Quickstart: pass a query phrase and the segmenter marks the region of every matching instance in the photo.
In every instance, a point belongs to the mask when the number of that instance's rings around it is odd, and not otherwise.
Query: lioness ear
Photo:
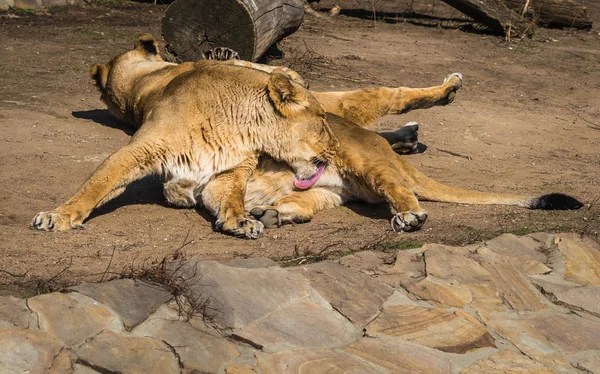
[[[154,55],[158,55],[159,51],[158,44],[156,40],[152,35],[148,34],[141,34],[138,38],[135,44],[135,49],[139,50],[148,54]]]
[[[303,87],[298,84],[291,81],[288,75],[275,69],[268,83],[268,90],[269,96],[275,107],[283,116],[287,117],[292,116],[296,113],[307,108],[310,104],[308,98],[308,91]]]
[[[90,71],[90,75],[96,86],[99,90],[103,90],[106,86],[108,74],[108,69],[106,65],[102,64],[96,64],[91,67]]]

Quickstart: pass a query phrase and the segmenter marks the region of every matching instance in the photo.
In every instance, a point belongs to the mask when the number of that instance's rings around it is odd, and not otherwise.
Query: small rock
[[[339,259],[339,263],[345,266],[349,267],[353,269],[365,270],[369,271],[377,268],[387,262],[393,259],[392,255],[387,253],[374,251],[364,251],[356,252],[350,255],[345,256]]]

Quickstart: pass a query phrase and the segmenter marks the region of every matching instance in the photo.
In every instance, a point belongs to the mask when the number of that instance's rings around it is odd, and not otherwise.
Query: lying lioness
[[[237,179],[221,195],[214,207],[217,215],[217,226],[226,233],[256,238],[263,231],[262,223],[248,216],[244,209],[243,200],[247,180],[257,164],[259,155],[264,154],[290,165],[298,182],[316,180],[331,160],[339,143],[326,122],[324,109],[307,90],[284,73],[269,74],[258,70],[210,61],[177,65],[165,62],[159,57],[156,40],[146,33],[139,37],[133,50],[117,56],[106,65],[94,65],[92,73],[102,93],[102,99],[118,118],[141,127],[129,143],[110,156],[67,202],[52,211],[39,213],[32,221],[32,227],[45,230],[63,230],[80,227],[94,208],[121,193],[128,184],[149,174],[160,174],[166,181],[180,183],[190,180],[199,188],[213,180],[215,175],[234,169],[231,173]]]
[[[253,238],[258,236],[264,223],[268,227],[291,222],[309,221],[317,211],[337,206],[351,200],[371,202],[388,201],[397,213],[391,220],[394,231],[411,231],[421,227],[428,215],[419,205],[417,198],[446,202],[478,204],[510,204],[536,209],[578,209],[582,203],[563,194],[551,194],[536,198],[504,194],[484,193],[446,186],[429,179],[403,160],[389,145],[394,142],[393,136],[384,137],[363,128],[386,114],[399,114],[415,109],[450,103],[463,82],[460,74],[450,74],[441,86],[420,89],[404,88],[378,88],[344,92],[308,92],[300,90],[301,78],[292,71],[283,72],[273,67],[235,60],[229,61],[179,65],[192,67],[193,75],[205,74],[201,82],[208,85],[211,97],[198,95],[198,81],[189,81],[171,73],[181,68],[161,60],[153,39],[146,35],[141,38],[134,51],[118,56],[107,65],[95,65],[92,69],[92,76],[111,112],[124,121],[140,128],[134,138],[161,145],[157,155],[144,154],[158,160],[159,169],[144,165],[145,172],[160,172],[165,180],[164,195],[175,206],[190,207],[200,203],[217,216],[217,222],[229,222],[226,217],[243,217],[228,226],[216,225],[231,234]],[[147,120],[157,111],[173,117],[212,119],[217,116],[214,112],[224,109],[242,116],[265,104],[258,97],[244,93],[247,101],[234,97],[224,88],[235,83],[214,83],[213,79],[236,80],[284,81],[283,75],[289,75],[288,94],[271,95],[271,83],[264,88],[282,119],[293,120],[300,116],[307,117],[320,116],[324,107],[329,127],[324,125],[320,134],[329,145],[310,155],[316,160],[310,173],[302,172],[296,158],[276,153],[276,149],[264,149],[259,161],[250,156],[247,161],[238,155],[237,148],[254,138],[256,129],[237,128],[238,133],[221,131],[217,125],[200,133],[192,127],[181,128],[176,121],[164,116],[160,131],[155,130],[156,124]],[[190,146],[200,138],[205,142],[214,141],[227,144],[235,162],[228,162],[228,170],[210,176],[194,168],[200,160],[185,158]],[[86,194],[85,186],[75,197],[54,212],[37,214],[32,223],[34,227],[47,230],[66,229],[80,224],[90,212],[58,226],[52,216],[62,218],[74,199]],[[231,69],[232,65],[246,67],[244,73],[215,76],[212,70]],[[307,139],[297,135],[297,150],[304,152],[306,160],[310,152],[304,151],[313,133]],[[215,159],[224,163],[231,156],[214,147]],[[173,130],[182,141],[178,143],[165,143]],[[243,206],[262,224],[254,223],[243,213]],[[265,78],[255,70],[272,73],[272,79]],[[96,205],[102,200],[107,201],[113,194],[94,199]],[[269,122],[272,118],[257,115],[257,121]],[[178,156],[169,162],[165,161],[165,154]],[[332,151],[336,138],[340,141],[336,152]],[[163,106],[166,99],[177,106]],[[203,105],[204,99],[216,104]],[[286,102],[285,111],[277,108]],[[139,48],[139,43],[153,47]],[[292,150],[281,148],[289,155]],[[190,92],[197,95],[190,100]],[[175,84],[178,90],[170,89]]]

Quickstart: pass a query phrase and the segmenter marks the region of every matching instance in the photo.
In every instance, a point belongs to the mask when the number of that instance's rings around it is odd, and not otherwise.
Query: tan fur
[[[217,227],[227,233],[253,238],[261,234],[263,225],[246,214],[243,204],[246,182],[256,166],[259,154],[265,154],[292,166],[298,178],[309,178],[317,172],[315,160],[330,161],[339,143],[326,122],[324,109],[305,88],[291,80],[289,76],[281,72],[270,74],[257,70],[210,61],[177,65],[164,62],[158,54],[157,43],[151,35],[143,34],[137,41],[133,50],[116,57],[106,65],[95,65],[91,70],[91,75],[101,92],[101,97],[113,114],[139,129],[128,144],[110,156],[67,202],[52,211],[39,213],[32,221],[32,227],[44,230],[63,230],[79,227],[95,207],[119,194],[127,184],[148,174],[159,174],[169,186],[176,186],[170,196],[181,205],[195,205],[195,197],[217,173],[228,189],[219,191],[219,202],[211,205],[213,213],[217,216]]]

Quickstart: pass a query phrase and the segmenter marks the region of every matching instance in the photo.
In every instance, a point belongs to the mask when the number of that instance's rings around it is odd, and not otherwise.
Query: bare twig
[[[100,280],[100,282],[103,282],[108,271],[112,263],[114,257],[115,249],[116,251],[116,246],[113,246],[113,248],[109,262]]]
[[[28,271],[26,271],[22,274],[14,274],[6,270],[0,269],[0,272],[2,272],[9,275],[9,276],[18,278],[25,277],[28,273]]]
[[[449,154],[453,156],[464,158],[468,160],[472,160],[472,157],[467,155],[463,155],[455,152],[442,149],[438,149],[439,152],[441,152]]]

